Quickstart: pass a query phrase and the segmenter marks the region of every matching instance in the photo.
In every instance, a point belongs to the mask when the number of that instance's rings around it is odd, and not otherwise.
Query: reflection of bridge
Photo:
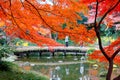
[[[66,47],[62,46],[52,47],[42,47],[34,46],[30,46],[28,47],[17,47],[15,52],[13,52],[17,55],[27,54],[25,55],[29,56],[29,54],[34,52],[35,53],[39,53],[40,58],[41,57],[43,52],[48,52],[52,53],[52,56],[56,55],[55,54],[55,52],[63,52],[65,57],[68,51],[69,53],[69,54],[73,54],[73,53],[73,51],[75,55],[79,54],[84,55],[87,53],[85,52],[91,48],[89,47],[76,47],[72,46]],[[71,52],[72,52],[72,53],[71,53]]]

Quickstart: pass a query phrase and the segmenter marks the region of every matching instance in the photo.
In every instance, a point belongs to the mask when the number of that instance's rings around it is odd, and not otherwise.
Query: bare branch
[[[104,1],[106,0],[102,0],[100,1],[98,2],[100,3]]]
[[[97,38],[98,38],[99,47],[100,49],[103,54],[107,59],[108,61],[110,59],[108,55],[106,53],[103,48],[102,43],[100,36],[99,28],[96,24],[96,21],[98,13],[98,4],[99,4],[98,0],[95,1],[97,1],[96,8],[96,12],[95,17],[94,26]]]
[[[12,2],[11,4],[11,0],[9,0],[10,5],[9,5],[11,9]]]
[[[54,31],[58,32],[62,32],[64,31],[57,30],[50,26],[44,19],[41,15],[38,9],[31,3],[27,0],[24,1],[26,1],[36,10],[40,18],[41,20],[42,18],[42,20],[48,27]],[[67,32],[65,33],[69,33],[71,32]],[[76,34],[76,33],[75,32],[75,34]]]
[[[23,30],[22,30],[18,23],[16,21],[11,9],[11,7],[10,5],[11,16],[13,20],[13,21],[17,26],[19,29],[25,33],[27,33]],[[32,35],[27,35],[32,39],[34,39]],[[10,0],[10,1],[11,1],[12,0]],[[11,4],[11,3],[10,2],[10,4]]]
[[[40,18],[41,19],[42,19],[45,24],[51,28],[51,27],[44,19],[41,15],[37,8],[31,3],[27,0],[24,0],[31,5],[37,12]]]
[[[96,10],[94,23],[94,27],[97,29],[96,21],[97,19],[98,11],[98,7],[99,3],[98,0],[95,1],[97,1],[96,6]]]
[[[120,0],[117,1],[119,2],[115,2],[117,3],[107,11],[103,16],[100,21],[98,25],[99,28],[100,26],[100,25],[104,19],[107,15],[109,13],[114,9],[115,9],[116,5],[117,7],[120,2]]]
[[[116,55],[120,52],[120,48],[116,50],[113,54],[111,58],[114,59]]]
[[[7,15],[4,9],[0,3],[0,8],[1,8],[4,15],[7,16]]]
[[[20,0],[21,3],[24,8],[24,2],[23,4],[22,0]]]

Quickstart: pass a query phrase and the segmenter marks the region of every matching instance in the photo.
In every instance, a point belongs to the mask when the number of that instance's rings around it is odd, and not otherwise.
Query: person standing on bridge
[[[69,37],[70,36],[66,36],[65,39],[65,43],[66,47],[68,47]]]

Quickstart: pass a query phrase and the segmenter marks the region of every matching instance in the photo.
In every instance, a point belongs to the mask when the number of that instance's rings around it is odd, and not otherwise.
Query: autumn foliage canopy
[[[104,48],[104,49],[109,57],[111,57],[113,55],[114,51],[120,48],[120,39],[119,38],[114,42],[113,42],[108,46]],[[100,50],[95,50],[91,55],[90,53],[90,58],[93,59],[95,59],[96,61],[96,59],[100,61],[101,62],[107,62],[107,60],[103,55]],[[115,57],[114,62],[114,63],[119,64],[120,60],[120,56],[119,55]]]
[[[96,0],[52,0],[51,2],[47,3],[47,0],[40,0],[42,1],[36,0],[1,0],[0,3],[0,25],[4,25],[5,26],[4,31],[12,38],[17,37],[30,41],[39,45],[40,46],[45,44],[49,46],[55,45],[56,46],[61,45],[53,40],[49,35],[49,37],[47,36],[46,38],[46,34],[57,33],[58,33],[58,38],[60,39],[64,39],[66,35],[70,36],[70,39],[78,43],[81,42],[89,43],[93,43],[95,40],[96,36],[94,28],[88,25],[89,24],[94,23],[95,19],[96,5]],[[120,0],[97,0],[99,4],[97,12],[98,15],[96,17],[99,19],[96,19],[96,26],[100,24],[105,24],[109,27],[112,27],[110,26],[114,25],[115,20],[113,18],[115,16],[119,16],[120,6],[120,4],[117,5],[114,9],[115,10],[109,10]],[[42,30],[41,32],[40,28],[46,29],[50,30],[46,33],[47,30]],[[119,40],[120,38],[114,42],[119,44]],[[103,19],[105,20],[102,20],[102,16],[106,16],[107,17]],[[89,20],[85,20],[84,22],[84,18],[86,18]],[[109,12],[109,14],[106,14],[106,12]],[[87,29],[90,27],[91,27],[91,29]],[[110,46],[109,46],[110,48],[112,47]],[[80,15],[83,14],[85,15]]]
[[[64,39],[66,35],[69,35],[73,41],[77,42],[81,41],[93,43],[94,39],[95,33],[93,29],[89,30],[87,30],[85,25],[83,24],[79,24],[78,25],[77,20],[82,20],[81,16],[78,14],[81,12],[85,14],[87,14],[88,8],[86,5],[87,4],[82,4],[82,2],[71,0],[53,0],[52,4],[46,3],[47,4],[42,4],[47,0],[41,1],[42,2],[41,4],[39,0],[1,0],[0,3],[0,22],[4,22],[6,27],[5,29],[6,33],[12,37],[18,37],[23,39],[28,40],[37,44],[41,46],[42,45],[44,44],[49,45],[62,45],[52,40],[49,36],[48,38],[40,34],[42,34],[46,32],[44,31],[39,31],[39,28],[43,28],[48,29],[52,32],[46,34],[56,33],[57,31],[59,39]]]

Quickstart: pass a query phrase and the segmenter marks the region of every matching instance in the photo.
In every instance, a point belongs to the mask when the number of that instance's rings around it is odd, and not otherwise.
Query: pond
[[[55,56],[54,58],[50,56],[43,56],[42,58],[34,57],[24,58],[20,59],[20,61],[24,61],[24,63],[29,62],[31,68],[30,69],[30,70],[35,71],[39,73],[43,73],[42,74],[47,76],[51,79],[49,80],[105,80],[105,77],[107,72],[107,68],[108,64],[106,63],[99,63],[96,61],[91,61],[86,58],[88,57],[82,56],[72,56],[68,55],[67,57],[61,56]],[[112,78],[116,77],[119,73],[120,75],[120,67],[118,65],[114,65],[114,69],[113,71]]]

